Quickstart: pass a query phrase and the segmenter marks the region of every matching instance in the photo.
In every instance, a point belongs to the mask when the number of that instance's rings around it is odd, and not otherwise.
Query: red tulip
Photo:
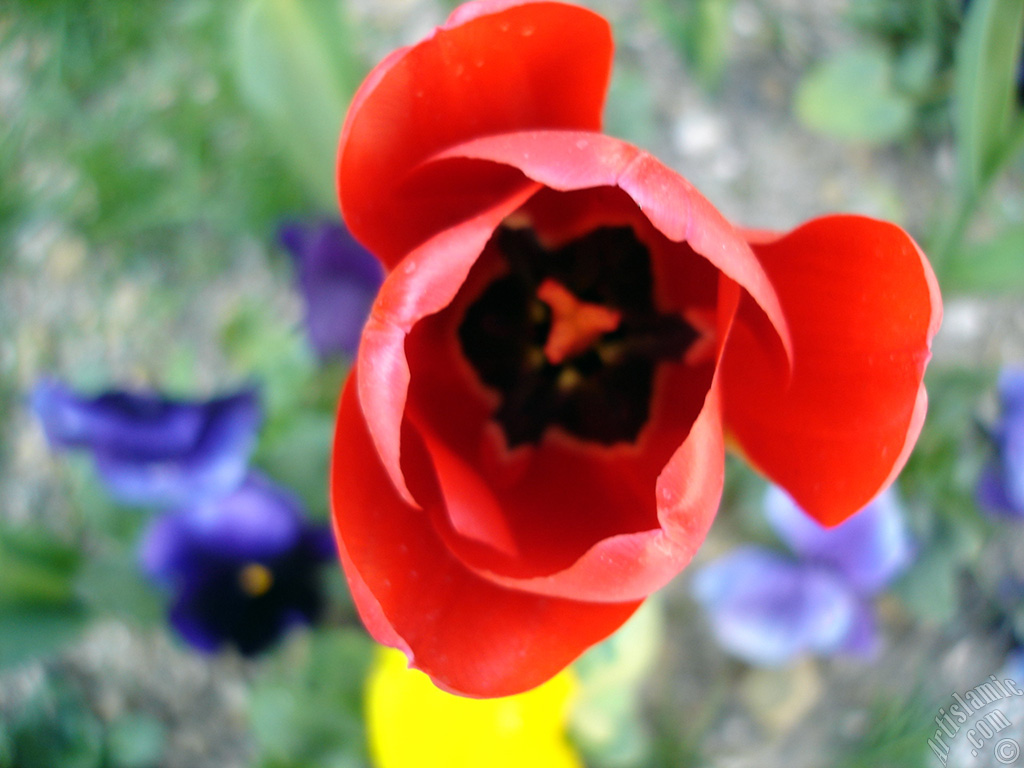
[[[866,505],[901,469],[922,426],[927,402],[922,380],[942,311],[935,276],[916,243],[896,225],[856,216],[829,216],[776,236],[739,231],[683,178],[635,146],[599,133],[612,52],[608,22],[588,10],[555,2],[482,1],[464,5],[425,41],[389,55],[367,78],[350,107],[341,138],[338,177],[342,210],[350,230],[389,269],[361,338],[356,364],[341,396],[331,473],[334,522],[341,558],[359,612],[374,638],[398,648],[446,690],[476,696],[508,695],[538,685],[622,624],[645,597],[681,571],[704,539],[720,501],[726,440],[826,526],[836,524]]]

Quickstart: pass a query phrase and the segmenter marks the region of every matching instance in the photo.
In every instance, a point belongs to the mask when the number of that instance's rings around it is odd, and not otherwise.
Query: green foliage
[[[883,700],[874,703],[869,712],[869,719],[865,730],[857,739],[856,744],[848,746],[842,759],[835,763],[835,768],[924,768],[933,764],[935,760],[933,753],[928,749],[927,741],[934,733],[935,706],[921,692],[912,692],[904,700]],[[908,675],[908,679],[921,679],[919,674]]]
[[[109,759],[112,768],[148,768],[159,765],[166,744],[167,736],[166,728],[161,721],[149,715],[141,714],[122,715],[107,728],[107,747]]]
[[[0,768],[104,768],[104,735],[101,723],[89,709],[86,701],[80,690],[59,679],[52,681],[48,679],[24,704],[9,726],[8,745],[9,763],[5,763],[0,755]]]
[[[849,9],[849,21],[867,37],[866,43],[830,56],[809,71],[799,86],[796,101],[796,114],[809,128],[845,140],[881,144],[907,138],[917,130],[930,130],[936,126],[944,129],[948,122],[945,113],[949,90],[953,43],[959,22],[959,7],[950,0],[852,0]]]
[[[74,592],[74,582],[83,561],[77,550],[43,531],[2,525],[0,529],[0,667],[22,662],[32,657],[52,652],[75,636],[81,629],[86,618],[84,607]]]
[[[163,601],[160,595],[140,573],[137,556],[133,548],[110,545],[102,552],[95,553],[84,562],[76,582],[77,592],[91,613],[118,617],[136,626],[154,626],[164,619],[165,611]]]
[[[327,518],[327,497],[329,452],[334,432],[334,419],[330,411],[316,412],[297,409],[292,418],[281,419],[275,428],[264,433],[254,460],[259,465],[267,468],[268,473],[277,481],[298,493],[313,517],[322,520]]]
[[[969,8],[957,53],[955,85],[955,119],[961,194],[964,199],[976,198],[1006,161],[1006,156],[1016,142],[1023,124],[1014,103],[1016,88],[1016,66],[1024,33],[1024,5],[1018,0],[975,0]]]
[[[652,750],[651,735],[644,721],[640,706],[639,687],[652,669],[664,638],[664,622],[660,600],[655,597],[647,600],[621,630],[585,654],[573,665],[581,682],[571,716],[571,729],[577,743],[592,765],[606,767],[629,766],[646,764]]]
[[[625,140],[639,146],[649,146],[654,139],[654,97],[649,79],[637,63],[618,61],[614,67],[605,109],[604,130],[608,134]]]
[[[963,246],[952,254],[943,271],[944,285],[948,290],[966,293],[997,294],[1020,294],[1024,289],[1024,224],[1018,224],[1004,229],[987,241]]]
[[[334,207],[335,189],[333,161],[346,105],[367,68],[356,52],[356,37],[350,29],[344,4],[329,0],[250,0],[243,5],[235,31],[235,71],[242,96],[283,151],[296,178],[307,185],[313,198],[327,211]]]
[[[160,765],[167,739],[166,728],[161,721],[148,714],[127,714],[106,725],[96,715],[81,688],[62,675],[48,671],[6,721],[0,719],[0,768],[153,768]]]
[[[280,655],[255,682],[249,701],[250,724],[259,749],[259,765],[265,768],[356,768],[367,763],[363,717],[363,684],[372,657],[373,645],[362,633],[343,630],[322,630],[287,649],[294,653]]]
[[[978,397],[990,384],[991,374],[985,372],[952,370],[932,372],[927,383],[930,400],[929,415],[916,448],[901,477],[901,487],[910,499],[927,500],[927,506],[910,504],[911,519],[919,554],[913,565],[893,589],[921,620],[934,624],[949,621],[959,607],[959,577],[977,557],[990,527],[978,513],[974,500],[974,489],[984,451],[982,434],[974,425]]]
[[[710,91],[718,87],[727,65],[731,47],[732,32],[731,21],[734,0],[683,0],[679,3],[668,0],[648,0],[644,8],[682,58],[689,66],[702,86]]]
[[[895,87],[893,63],[885,51],[875,48],[853,49],[834,57],[811,70],[801,83],[796,96],[795,106],[797,115],[808,127],[842,139],[878,143],[889,142],[907,135],[913,126],[914,106],[912,101],[899,93]]]
[[[250,118],[236,94],[223,41],[225,29],[237,22],[232,8],[195,0],[167,3],[104,0],[94,3],[47,0],[20,3],[0,46],[28,45],[37,55],[23,57],[10,75],[25,84],[24,104],[12,124],[0,126],[0,222],[12,228],[34,220],[54,220],[82,234],[103,259],[125,264],[143,258],[172,274],[190,271],[210,275],[252,231],[266,232],[283,213],[309,207],[309,197],[290,175]]]

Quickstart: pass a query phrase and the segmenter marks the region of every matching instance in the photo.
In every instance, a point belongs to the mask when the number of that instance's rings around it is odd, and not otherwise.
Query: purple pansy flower
[[[1010,368],[1003,371],[999,377],[998,388],[1001,410],[999,421],[994,426],[992,432],[995,454],[983,470],[977,488],[978,502],[985,510],[995,514],[1024,520],[1024,368]]]
[[[219,496],[234,489],[245,475],[261,417],[257,393],[251,388],[207,401],[181,401],[143,392],[111,391],[95,396],[82,396],[58,381],[44,380],[35,385],[30,397],[30,405],[42,425],[49,443],[55,450],[86,449],[92,453],[98,472],[112,496],[125,503],[164,506],[185,504],[204,497]]]
[[[291,223],[282,227],[279,234],[280,240],[294,258],[300,288],[305,301],[307,330],[311,344],[322,359],[341,352],[351,357],[357,348],[362,329],[383,278],[383,272],[378,261],[357,242],[339,221],[322,221],[312,224]]]
[[[751,663],[767,665],[785,664],[802,653],[872,655],[879,644],[874,615],[868,600],[912,560],[912,548],[896,495],[890,488],[845,523],[827,530],[806,516],[785,492],[772,485],[765,495],[765,510],[770,524],[796,557],[755,545],[744,546],[703,567],[695,575],[692,586],[694,595],[708,613],[713,632],[725,649]]]
[[[155,518],[143,536],[139,557],[145,573],[172,594],[169,621],[187,642],[197,648],[211,653],[228,644],[248,656],[268,648],[291,627],[312,623],[320,614],[323,602],[318,566],[336,557],[332,538],[326,526],[313,526],[304,519],[297,499],[259,475],[252,472],[238,488],[224,497],[202,501]]]

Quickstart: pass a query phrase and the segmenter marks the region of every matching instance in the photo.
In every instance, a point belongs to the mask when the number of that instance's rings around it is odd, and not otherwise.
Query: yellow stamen
[[[239,573],[239,582],[244,592],[252,597],[259,597],[265,594],[272,587],[274,580],[272,572],[264,565],[254,562],[246,565]]]

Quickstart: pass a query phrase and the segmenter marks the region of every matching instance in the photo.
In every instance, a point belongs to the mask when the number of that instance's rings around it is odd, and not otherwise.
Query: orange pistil
[[[603,334],[617,329],[621,320],[621,312],[602,305],[589,303],[580,300],[571,292],[555,280],[548,278],[542,282],[537,291],[537,297],[550,307],[552,316],[549,334],[544,347],[544,354],[551,364],[556,365],[586,350]]]

